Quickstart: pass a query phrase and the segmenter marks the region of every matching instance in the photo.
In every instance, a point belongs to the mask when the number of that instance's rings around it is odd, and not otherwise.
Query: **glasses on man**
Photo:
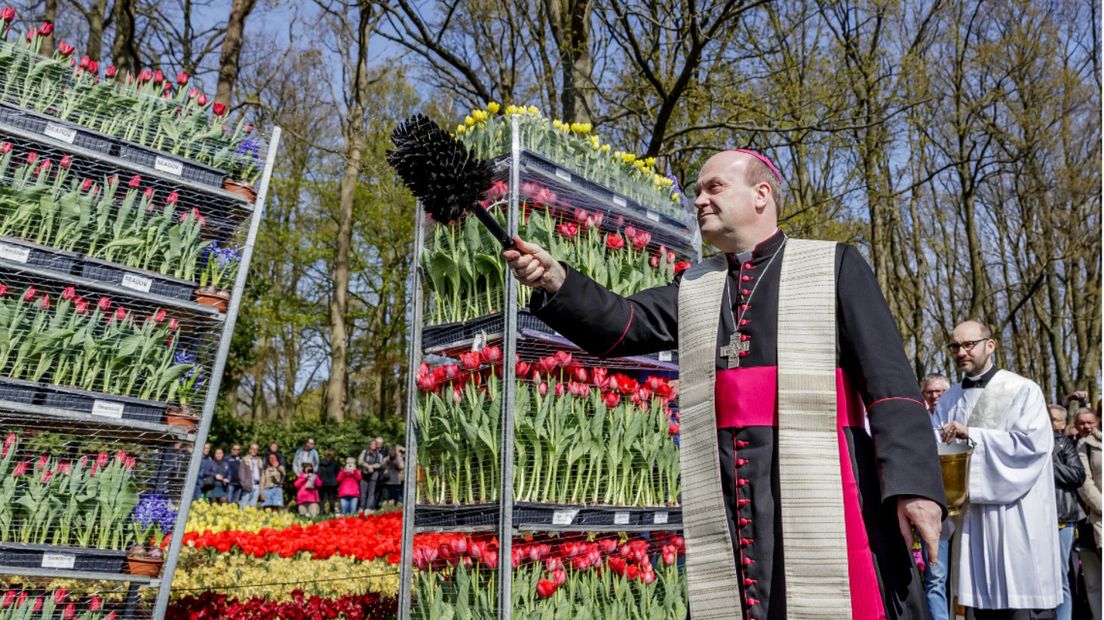
[[[970,341],[965,341],[960,343],[956,342],[952,342],[947,345],[948,350],[953,354],[957,353],[961,350],[964,350],[969,353],[977,344],[989,340],[988,338],[981,339]]]

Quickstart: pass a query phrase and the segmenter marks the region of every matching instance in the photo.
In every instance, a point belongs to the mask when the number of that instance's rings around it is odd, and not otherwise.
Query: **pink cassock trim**
[[[754,367],[718,370],[716,377],[716,421],[718,429],[748,426],[777,426],[777,368],[773,366]],[[866,427],[865,412],[860,395],[846,383],[842,369],[836,369],[836,380],[838,423],[841,427]]]
[[[861,398],[841,369],[836,370],[837,417],[841,475],[852,609],[852,618],[856,620],[882,620],[886,617],[861,509],[858,490],[844,431],[844,427],[865,428],[865,410]],[[716,380],[717,426],[721,428],[752,426],[777,426],[777,368],[772,366],[717,370]]]

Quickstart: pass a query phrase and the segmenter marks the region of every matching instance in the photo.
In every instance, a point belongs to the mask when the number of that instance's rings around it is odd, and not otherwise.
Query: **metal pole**
[[[398,610],[400,620],[408,620],[411,614],[412,566],[412,553],[415,530],[415,512],[417,500],[417,480],[416,463],[417,459],[416,414],[418,394],[416,382],[416,372],[422,358],[422,278],[420,257],[424,248],[425,216],[419,203],[416,209],[415,238],[411,260],[409,328],[410,338],[408,354],[406,441],[406,468],[404,472],[403,514],[402,537],[400,559],[400,587]]]
[[[514,505],[513,487],[514,469],[514,414],[515,392],[515,360],[517,348],[517,283],[510,271],[506,270],[504,282],[503,319],[503,388],[500,441],[500,491],[499,515],[498,616],[500,620],[510,620],[512,613],[512,543],[513,527],[512,516]],[[511,118],[511,141],[509,202],[507,212],[507,231],[513,236],[517,234],[519,207],[520,155],[519,123],[516,116]]]
[[[202,415],[196,435],[191,458],[170,543],[161,578],[153,616],[154,620],[162,620],[167,610],[172,582],[180,552],[193,493],[202,459],[202,450],[194,447],[204,445],[208,436],[221,380],[229,352],[232,334],[240,307],[245,284],[257,237],[281,135],[281,129],[275,126],[270,141],[265,166],[250,222],[248,233],[219,342],[219,346],[211,373]]]

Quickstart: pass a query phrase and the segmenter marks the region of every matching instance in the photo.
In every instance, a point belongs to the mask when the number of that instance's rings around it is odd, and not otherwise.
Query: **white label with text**
[[[571,525],[579,511],[578,509],[562,509],[553,511],[552,524],[557,525]]]
[[[628,525],[630,518],[630,512],[619,511],[621,512],[615,512],[613,522],[616,525]]]
[[[94,400],[92,410],[92,415],[103,417],[118,419],[122,418],[124,410],[124,404],[119,402],[100,400]]]
[[[159,171],[174,175],[175,176],[182,176],[183,172],[183,163],[179,161],[168,158],[157,156],[155,160],[154,168]]]
[[[622,197],[617,195],[612,195],[612,202],[616,205],[622,207],[626,207],[627,203],[626,199]]]
[[[69,144],[73,144],[78,132],[74,129],[48,122],[43,132],[44,135]]]
[[[557,168],[555,171],[555,175],[560,178],[568,182],[572,182],[572,175],[568,171],[561,169]]]
[[[72,554],[46,552],[43,555],[41,565],[42,568],[60,569],[65,570],[70,570],[74,568],[76,556]]]
[[[672,361],[673,357],[671,351],[663,351],[658,353],[658,357],[659,361],[667,362]]]
[[[138,275],[129,273],[124,274],[120,285],[129,289],[148,293],[151,289],[152,283],[152,279]]]
[[[664,511],[654,513],[654,518],[653,523],[657,525],[668,524],[668,512]]]
[[[657,222],[661,219],[659,214],[656,213],[651,211],[647,211],[646,216],[647,218]]]
[[[30,249],[25,247],[5,244],[0,244],[0,258],[7,260],[24,264],[28,262],[30,254]]]

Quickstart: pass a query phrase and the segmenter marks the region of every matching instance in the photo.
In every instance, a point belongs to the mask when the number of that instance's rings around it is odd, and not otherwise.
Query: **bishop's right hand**
[[[516,235],[514,239],[517,249],[504,249],[502,255],[518,280],[528,286],[542,289],[549,293],[555,293],[562,285],[566,278],[566,270],[550,253],[535,243],[526,242]]]

